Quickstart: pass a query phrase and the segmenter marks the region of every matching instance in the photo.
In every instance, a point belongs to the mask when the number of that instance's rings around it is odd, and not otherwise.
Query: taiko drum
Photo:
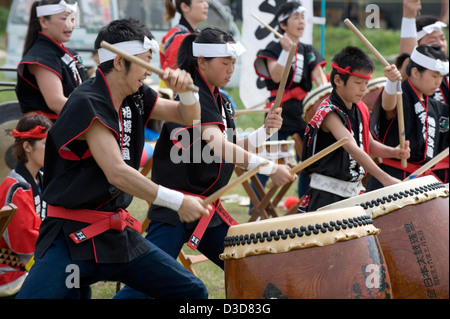
[[[225,261],[225,279],[226,297],[230,299],[346,299],[369,298],[382,299],[391,297],[389,277],[381,250],[375,236],[379,231],[361,207],[280,217],[230,227],[224,243],[225,248],[220,257]]]
[[[393,298],[404,299],[449,299],[449,192],[445,185],[431,175],[370,192],[323,208],[324,210],[358,206],[364,209],[372,218],[375,226],[382,230],[377,236],[386,260],[391,280]]]

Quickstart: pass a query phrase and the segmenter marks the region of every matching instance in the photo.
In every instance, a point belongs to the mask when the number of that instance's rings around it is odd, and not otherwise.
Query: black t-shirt
[[[110,212],[116,212],[119,208],[126,209],[132,200],[132,196],[111,185],[103,172],[91,155],[87,143],[76,139],[88,129],[94,120],[98,120],[109,129],[116,139],[122,153],[122,159],[130,166],[138,170],[144,143],[144,128],[150,116],[157,99],[157,93],[145,85],[134,94],[127,97],[123,102],[119,113],[115,110],[107,83],[102,72],[98,70],[95,78],[86,81],[72,94],[55,124],[50,130],[47,138],[44,168],[44,187],[43,198],[49,205],[62,207],[68,209],[86,209]],[[106,263],[127,262],[135,258],[149,248],[139,233],[127,226],[123,232],[110,230],[79,244],[75,244],[67,235],[84,227],[88,224],[67,220],[48,217],[42,224],[36,248],[36,257],[43,254],[61,230],[64,232],[72,260],[85,260],[94,259],[98,262]]]
[[[39,33],[36,41],[23,57],[18,67],[18,76],[16,88],[16,93],[23,113],[35,111],[41,111],[45,113],[55,114],[48,107],[42,94],[40,91],[35,78],[29,71],[27,65],[33,64],[40,65],[53,72],[60,77],[62,83],[64,96],[68,97],[72,91],[82,83],[87,77],[81,58],[76,51],[59,45],[51,39],[41,33]]]
[[[152,180],[156,183],[172,189],[203,196],[208,196],[227,185],[233,173],[234,165],[215,156],[209,146],[201,137],[200,126],[205,125],[218,125],[229,142],[236,143],[235,124],[232,118],[234,112],[231,103],[216,89],[213,93],[198,71],[195,72],[194,83],[200,88],[199,95],[201,107],[201,123],[195,123],[189,126],[181,126],[177,124],[168,122],[164,123],[161,133],[155,148],[152,170]],[[151,221],[160,221],[176,225],[179,221],[178,213],[162,206],[152,205],[149,214]]]

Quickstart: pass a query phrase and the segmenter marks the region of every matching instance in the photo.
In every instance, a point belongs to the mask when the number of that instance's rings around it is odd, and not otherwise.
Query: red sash
[[[408,162],[406,168],[401,167],[401,161],[393,159],[387,158],[383,158],[382,163],[386,165],[403,171],[409,174],[411,174],[415,172],[423,166],[421,165],[413,164]],[[425,176],[432,175],[436,177],[437,179],[437,176],[432,172],[439,170],[448,169],[449,167],[449,157],[446,157],[432,168],[424,172],[421,176]],[[419,176],[410,176],[411,178],[415,178]]]
[[[211,204],[210,204],[213,208],[209,211],[209,216],[205,216],[201,217],[196,227],[187,244],[191,249],[196,250],[205,232],[215,213],[217,213],[222,220],[230,226],[239,225],[228,213],[222,205],[220,199],[219,199]],[[185,194],[198,197],[204,200],[206,197],[198,195],[185,192],[181,191]]]
[[[294,99],[301,101],[309,94],[300,87],[296,87],[292,89],[285,91],[282,98],[281,104],[289,100]],[[271,97],[276,97],[278,90],[272,90],[271,93]],[[273,102],[272,102],[265,106],[265,108],[270,108]]]
[[[123,209],[119,209],[114,213],[83,209],[72,210],[57,206],[51,206],[49,205],[47,209],[47,216],[88,223],[90,225],[80,230],[70,234],[71,239],[77,244],[81,243],[106,231],[111,229],[123,232],[126,226],[127,226],[141,233],[142,225],[138,220],[130,216],[129,212]]]

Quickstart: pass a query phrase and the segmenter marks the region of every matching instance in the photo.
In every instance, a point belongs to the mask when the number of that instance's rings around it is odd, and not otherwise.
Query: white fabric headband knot
[[[73,14],[77,13],[78,11],[78,3],[71,5],[67,3],[63,0],[61,0],[59,4],[50,4],[38,6],[36,7],[36,11],[37,17],[46,16],[67,12]]]
[[[151,50],[153,54],[159,53],[159,47],[158,42],[154,39],[150,40],[149,38],[145,36],[143,41],[136,40],[130,41],[121,42],[113,44],[114,47],[131,55],[135,55],[143,53]],[[117,55],[117,54],[108,50],[104,48],[98,49],[98,53],[100,64],[107,61],[113,60]]]
[[[440,21],[438,21],[433,24],[423,27],[422,30],[417,33],[417,39],[418,41],[428,34],[430,34],[436,31],[442,31],[442,28],[448,27],[446,26],[448,25]]]
[[[430,70],[439,72],[443,76],[449,73],[449,61],[445,62],[441,60],[437,59],[434,59],[423,54],[418,51],[417,52],[417,47],[416,47],[411,55],[410,59],[419,65],[425,68]]]
[[[301,6],[299,6],[291,12],[287,14],[283,15],[282,14],[279,18],[278,16],[278,22],[280,23],[284,21],[294,14],[296,13],[300,13],[304,14],[305,10],[306,11],[305,7]]]
[[[196,57],[200,57],[200,56],[209,58],[220,57],[229,57],[236,58],[240,56],[246,52],[245,48],[240,42],[235,44],[228,43],[224,44],[204,43],[197,43],[193,42],[193,56]]]

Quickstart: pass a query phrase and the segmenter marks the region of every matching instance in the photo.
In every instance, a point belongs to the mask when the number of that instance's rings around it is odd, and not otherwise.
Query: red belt
[[[196,250],[207,228],[213,217],[215,212],[217,212],[220,218],[229,226],[238,225],[238,224],[228,213],[224,208],[221,203],[220,199],[219,199],[211,204],[210,204],[213,208],[209,212],[209,216],[205,216],[201,217],[196,227],[187,244],[191,249]],[[194,194],[186,193],[188,192],[182,192],[185,194],[198,197],[204,200],[206,197]]]
[[[51,120],[57,120],[59,116],[58,114],[54,113],[48,113],[38,110],[34,111],[31,111],[26,114],[32,113],[36,113],[36,114],[44,116]]]
[[[47,216],[52,217],[65,219],[92,224],[84,228],[71,234],[70,235],[71,239],[77,244],[96,236],[106,231],[111,229],[119,231],[124,231],[125,227],[127,226],[141,233],[142,225],[138,220],[130,216],[129,212],[123,209],[119,209],[114,213],[83,209],[72,210],[57,206],[51,206],[49,205],[47,209]]]
[[[411,174],[415,172],[423,166],[421,165],[413,164],[408,162],[406,168],[403,168],[400,161],[388,158],[383,158],[382,163],[386,165],[397,169],[402,170],[409,174]],[[448,169],[449,167],[449,158],[447,157],[438,163],[431,169],[428,170],[421,175],[425,176],[429,175],[433,175],[436,177],[433,173],[435,171],[439,170]]]

